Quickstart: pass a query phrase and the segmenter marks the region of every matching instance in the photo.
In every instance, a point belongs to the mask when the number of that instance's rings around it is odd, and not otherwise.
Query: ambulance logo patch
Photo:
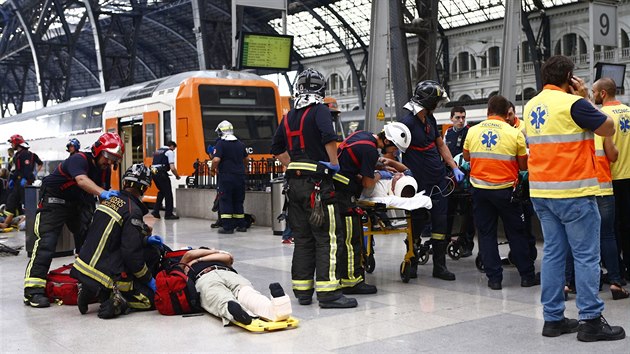
[[[625,116],[621,116],[619,122],[619,127],[620,131],[622,134],[626,134],[630,132],[630,119],[629,117],[624,115]]]
[[[481,142],[483,146],[484,146],[486,150],[492,150],[497,144],[499,140],[499,136],[495,131],[488,129],[490,130],[486,130],[481,133]]]
[[[547,107],[543,105],[539,105],[535,107],[534,107],[530,113],[530,118],[531,118],[530,122],[536,131],[539,131],[546,121],[546,117],[548,112]]]

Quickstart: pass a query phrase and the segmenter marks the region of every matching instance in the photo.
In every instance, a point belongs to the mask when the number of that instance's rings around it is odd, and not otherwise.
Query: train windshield
[[[205,146],[215,145],[217,137],[215,130],[218,124],[224,120],[230,121],[234,127],[234,134],[250,149],[250,153],[259,154],[269,154],[271,141],[278,124],[275,90],[269,87],[220,86],[200,85],[199,91]]]

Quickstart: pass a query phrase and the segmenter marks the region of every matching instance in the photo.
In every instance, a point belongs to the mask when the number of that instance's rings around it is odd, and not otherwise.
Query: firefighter
[[[235,229],[240,232],[247,232],[247,226],[245,221],[244,206],[246,184],[245,175],[245,168],[248,164],[248,154],[244,144],[238,140],[234,133],[233,125],[228,121],[224,120],[217,125],[216,131],[220,138],[215,145],[211,167],[211,175],[216,176],[218,171],[219,208],[222,227],[217,231],[222,234],[233,234]]]
[[[519,169],[523,171],[527,170],[527,154],[524,136],[520,131],[511,127],[507,121],[509,102],[504,96],[494,95],[488,102],[488,119],[471,128],[464,144],[463,157],[471,163],[470,181],[473,187],[472,193],[474,217],[479,234],[479,248],[488,281],[488,287],[494,290],[502,290],[503,271],[497,243],[497,221],[500,216],[506,231],[510,246],[511,258],[519,271],[522,287],[532,287],[540,284],[540,277],[535,272],[534,260],[530,255],[530,244],[526,232],[522,204],[511,201],[514,182],[518,177]]]
[[[309,305],[312,301],[312,293],[316,292],[320,308],[349,308],[357,306],[356,299],[344,297],[341,289],[336,261],[344,242],[339,213],[335,198],[332,175],[339,170],[336,141],[337,136],[334,130],[330,110],[322,103],[325,95],[326,81],[322,74],[315,70],[308,68],[298,75],[295,88],[296,95],[295,106],[281,122],[274,136],[271,151],[287,169],[285,176],[288,181],[288,220],[293,233],[295,245],[292,263],[292,280],[294,293],[301,305]]]
[[[21,135],[15,134],[8,140],[15,152],[13,159],[13,163],[15,168],[10,174],[8,184],[9,192],[5,209],[4,214],[6,218],[3,223],[0,223],[0,228],[9,228],[12,223],[14,216],[21,214],[23,210],[25,187],[32,184],[35,180],[37,172],[42,168],[43,163],[37,155],[29,150],[29,146]]]
[[[380,179],[391,179],[394,174],[381,168],[375,174],[375,170],[379,164],[379,154],[378,149],[382,151],[391,146],[404,152],[408,146],[412,135],[404,124],[398,122],[385,125],[384,130],[378,134],[362,131],[357,131],[344,140],[339,146],[337,151],[340,169],[333,177],[337,199],[342,220],[343,229],[346,233],[344,252],[339,258],[338,267],[341,273],[341,286],[344,294],[372,294],[377,292],[376,286],[366,284],[364,277],[365,271],[362,260],[363,229],[356,203],[364,188],[373,188]]]
[[[154,152],[152,165],[151,167],[154,174],[154,178],[155,184],[158,189],[157,199],[152,212],[152,216],[160,220],[160,215],[159,211],[162,204],[163,199],[165,203],[165,219],[170,220],[175,220],[180,218],[173,213],[173,198],[171,182],[168,172],[171,171],[177,180],[181,179],[175,166],[175,158],[174,151],[177,147],[177,144],[173,141],[168,141],[165,145]]]
[[[134,164],[123,175],[123,188],[118,195],[104,201],[97,207],[87,233],[85,243],[74,263],[71,273],[81,284],[77,301],[80,314],[87,313],[90,300],[97,298],[101,304],[97,316],[104,319],[111,318],[126,313],[126,309],[149,310],[154,308],[154,294],[156,290],[154,272],[159,262],[160,254],[157,246],[163,245],[160,236],[151,236],[151,228],[143,222],[143,216],[148,214],[148,209],[140,199],[151,183],[151,170],[142,164]]]
[[[30,260],[26,269],[24,283],[24,304],[39,308],[50,306],[49,301],[45,294],[46,277],[54,254],[58,238],[65,223],[74,235],[75,247],[79,253],[87,228],[95,208],[94,196],[98,196],[102,199],[107,199],[120,193],[114,190],[108,190],[110,186],[111,166],[120,163],[124,150],[124,145],[117,133],[106,133],[101,135],[91,148],[91,152],[78,152],[64,160],[52,173],[44,178],[41,189],[39,202],[35,223],[35,231],[36,239]]]
[[[435,81],[428,80],[419,82],[415,88],[413,98],[403,107],[410,112],[399,121],[407,126],[412,133],[411,143],[402,160],[403,164],[409,167],[418,184],[420,190],[425,190],[432,199],[431,220],[431,243],[433,250],[433,277],[445,280],[455,280],[455,275],[447,269],[445,261],[446,250],[448,242],[446,238],[447,228],[447,204],[446,193],[448,182],[445,163],[452,168],[453,175],[458,183],[464,179],[464,173],[460,171],[453,159],[449,150],[439,133],[433,112],[438,106],[449,102],[448,96],[443,87]],[[419,235],[424,226],[421,220],[422,213],[418,210],[412,212],[412,228],[414,235]],[[411,271],[411,276],[416,277],[416,265],[414,261]]]
[[[80,150],[81,145],[79,140],[75,138],[71,138],[66,145],[66,151],[70,153],[69,154],[70,156],[76,153]]]

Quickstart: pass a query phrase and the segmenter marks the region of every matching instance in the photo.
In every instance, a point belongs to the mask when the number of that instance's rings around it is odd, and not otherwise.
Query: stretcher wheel
[[[428,262],[429,258],[429,253],[427,249],[422,248],[418,250],[417,250],[416,254],[417,254],[416,258],[418,259],[418,264],[423,265],[424,265]]]
[[[478,254],[475,260],[475,264],[477,268],[480,272],[484,272],[485,270],[483,262],[480,254]]]
[[[463,248],[462,247],[459,243],[456,243],[450,242],[447,248],[447,252],[450,258],[454,260],[458,260],[460,259],[463,252]]]
[[[367,257],[367,258],[365,270],[366,272],[371,274],[374,271],[375,267],[375,260],[374,255],[371,255]]]
[[[400,269],[401,281],[402,279],[403,283],[408,283],[410,279],[411,275],[411,270],[410,263],[405,261],[404,260],[401,264]]]

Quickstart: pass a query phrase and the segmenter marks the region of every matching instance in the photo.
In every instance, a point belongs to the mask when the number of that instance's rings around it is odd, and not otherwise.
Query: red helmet
[[[13,135],[12,135],[8,141],[8,142],[14,146],[18,146],[25,143],[25,142],[24,138],[20,135],[19,134],[15,134]]]
[[[92,152],[95,157],[97,157],[102,153],[106,158],[111,160],[115,162],[119,162],[121,160],[124,153],[124,145],[119,135],[115,133],[108,132],[101,135],[97,141],[93,144],[92,148]]]

